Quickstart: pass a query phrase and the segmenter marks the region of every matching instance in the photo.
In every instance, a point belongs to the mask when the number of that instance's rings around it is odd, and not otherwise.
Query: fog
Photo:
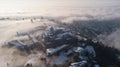
[[[120,15],[119,16],[120,10],[120,1],[114,0],[100,0],[102,1],[96,0],[89,1],[87,0],[74,0],[76,1],[70,0],[72,1],[64,0],[59,1],[57,0],[50,1],[46,0],[45,1],[41,0],[37,0],[33,1],[34,0],[27,1],[29,0],[22,1],[24,0],[19,1],[15,0],[7,1],[9,0],[1,0],[0,3],[1,3],[0,5],[1,9],[0,14],[0,19],[5,18],[13,18],[11,17],[18,19],[18,18],[27,17],[35,17],[40,16],[51,17],[56,20],[58,20],[63,23],[74,24],[80,24],[80,26],[78,26],[79,29],[86,28],[94,30],[101,33],[97,34],[98,38],[99,37],[104,34],[105,36],[107,32],[111,36],[105,39],[110,39],[113,32],[114,36],[115,34],[114,32],[117,30],[115,29],[119,30],[120,20],[119,21]],[[33,24],[29,23],[30,21],[31,20],[23,21],[19,21],[13,20],[15,21],[7,20],[8,21],[1,20],[0,23],[0,30],[1,36],[0,34],[1,39],[0,42],[4,42],[7,40],[9,40],[9,38],[14,36],[16,33],[17,32],[25,30],[34,29],[34,27],[40,26],[37,24]],[[118,36],[119,36],[119,33],[115,35]],[[46,22],[50,22],[49,20]],[[114,40],[113,44],[115,42]],[[42,21],[45,22],[47,21]],[[81,32],[83,32],[82,30]],[[114,37],[113,35],[112,37]],[[116,36],[115,38],[117,38]],[[23,27],[24,26],[26,27]],[[16,29],[13,29],[14,28]],[[108,34],[107,35],[108,37]],[[118,46],[118,43],[117,44]]]

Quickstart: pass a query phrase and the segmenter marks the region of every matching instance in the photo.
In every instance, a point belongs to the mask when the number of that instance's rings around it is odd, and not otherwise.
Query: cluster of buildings
[[[46,47],[46,53],[48,57],[56,56],[60,57],[58,56],[64,56],[66,58],[64,58],[60,58],[63,59],[67,58],[66,59],[66,60],[62,61],[61,64],[66,62],[67,61],[67,67],[69,66],[70,67],[99,67],[99,66],[95,60],[94,60],[96,56],[96,55],[95,51],[93,47],[84,41],[87,41],[87,39],[81,37],[81,38],[78,36],[74,34],[73,34],[69,31],[68,30],[50,27],[48,31],[48,32],[43,35],[44,43]],[[59,66],[59,64],[55,63],[53,64],[55,64]],[[62,66],[64,67],[64,65]],[[59,61],[60,63],[60,60]]]
[[[71,33],[69,30],[66,30],[62,28],[58,28],[50,27],[47,32],[46,32],[42,35],[43,43],[42,48],[44,48],[43,53],[46,55],[44,56],[46,60],[46,66],[51,67],[99,67],[99,63],[98,65],[95,59],[96,55],[96,53],[94,49],[90,44],[86,43],[87,39]],[[29,45],[29,46],[21,41],[19,40],[15,40],[17,41],[12,41],[7,44],[9,44],[13,46],[16,46],[20,48],[21,49],[25,49],[25,51],[30,50],[29,48],[34,47],[33,44]],[[27,34],[31,41],[36,44],[41,44],[39,43],[35,43],[38,42],[38,40],[34,38]],[[31,66],[33,65],[31,64],[30,64]],[[53,66],[50,66],[51,65]]]

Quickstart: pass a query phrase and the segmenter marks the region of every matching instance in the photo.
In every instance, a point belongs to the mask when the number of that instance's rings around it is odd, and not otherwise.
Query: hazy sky
[[[64,5],[62,6],[67,5],[74,5],[72,6],[77,5],[81,5],[81,4],[85,6],[86,5],[90,5],[88,4],[93,5],[94,2],[95,5],[99,4],[97,5],[101,4],[99,5],[107,3],[108,4],[117,3],[120,1],[118,0],[0,0],[0,7],[5,8],[3,7],[7,7],[10,8],[8,7],[22,6],[38,6],[43,5],[41,6],[54,5]]]
[[[24,12],[25,10],[29,11],[34,10],[41,10],[45,8],[53,7],[58,6],[67,7],[65,6],[73,7],[77,7],[75,6],[80,7],[88,7],[93,6],[91,7],[102,6],[114,6],[112,5],[117,6],[115,5],[119,6],[120,2],[119,0],[0,0],[0,13],[13,12]]]

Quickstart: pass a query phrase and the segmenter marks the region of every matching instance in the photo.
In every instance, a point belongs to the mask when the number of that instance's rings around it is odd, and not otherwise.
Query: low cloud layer
[[[114,48],[120,49],[120,38],[119,40],[120,36],[119,38],[120,34],[120,14],[119,16],[120,8],[118,7],[113,7],[105,8],[107,7],[102,8],[98,7],[100,8],[88,8],[86,11],[86,8],[79,11],[81,12],[77,13],[77,10],[75,15],[75,13],[68,16],[62,16],[62,19],[61,17],[57,18],[54,17],[53,19],[55,20],[52,22],[58,22],[58,21],[63,23],[61,26],[61,27],[63,26],[63,27],[71,29],[81,33],[83,35],[89,38],[89,37],[92,38],[94,37],[102,42],[106,45],[112,47],[116,47]],[[59,23],[58,25],[59,27],[60,25]],[[66,24],[64,25],[64,22]]]
[[[101,35],[97,36],[100,37],[98,39],[103,43],[108,46],[118,48],[116,49],[120,49],[120,29],[116,30],[115,32],[113,32],[109,35]]]

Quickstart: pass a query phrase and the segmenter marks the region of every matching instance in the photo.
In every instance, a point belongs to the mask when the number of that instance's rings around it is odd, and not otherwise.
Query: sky
[[[2,4],[7,5],[15,5],[16,4],[20,5],[31,4],[35,4],[33,5],[38,4],[45,4],[43,5],[49,4],[53,4],[64,3],[68,4],[77,3],[101,3],[110,2],[114,3],[112,2],[117,2],[120,0],[0,0],[0,4],[4,5]]]
[[[81,6],[85,6],[89,5],[87,6],[92,5],[102,5],[107,3],[108,4],[112,4],[110,5],[120,2],[119,0],[0,0],[0,8],[6,8],[19,7],[17,8],[22,7],[34,6],[32,7],[40,6],[47,6],[51,5],[55,6],[59,5],[57,6],[63,6],[68,5],[75,6],[75,5],[79,6],[83,5]]]
[[[11,13],[20,12],[37,11],[39,12],[39,10],[46,10],[44,9],[52,8],[57,6],[58,7],[67,7],[65,6],[70,7],[99,7],[103,6],[101,7],[108,6],[119,6],[120,2],[119,0],[0,0],[0,14],[3,13],[9,13],[13,12]]]

